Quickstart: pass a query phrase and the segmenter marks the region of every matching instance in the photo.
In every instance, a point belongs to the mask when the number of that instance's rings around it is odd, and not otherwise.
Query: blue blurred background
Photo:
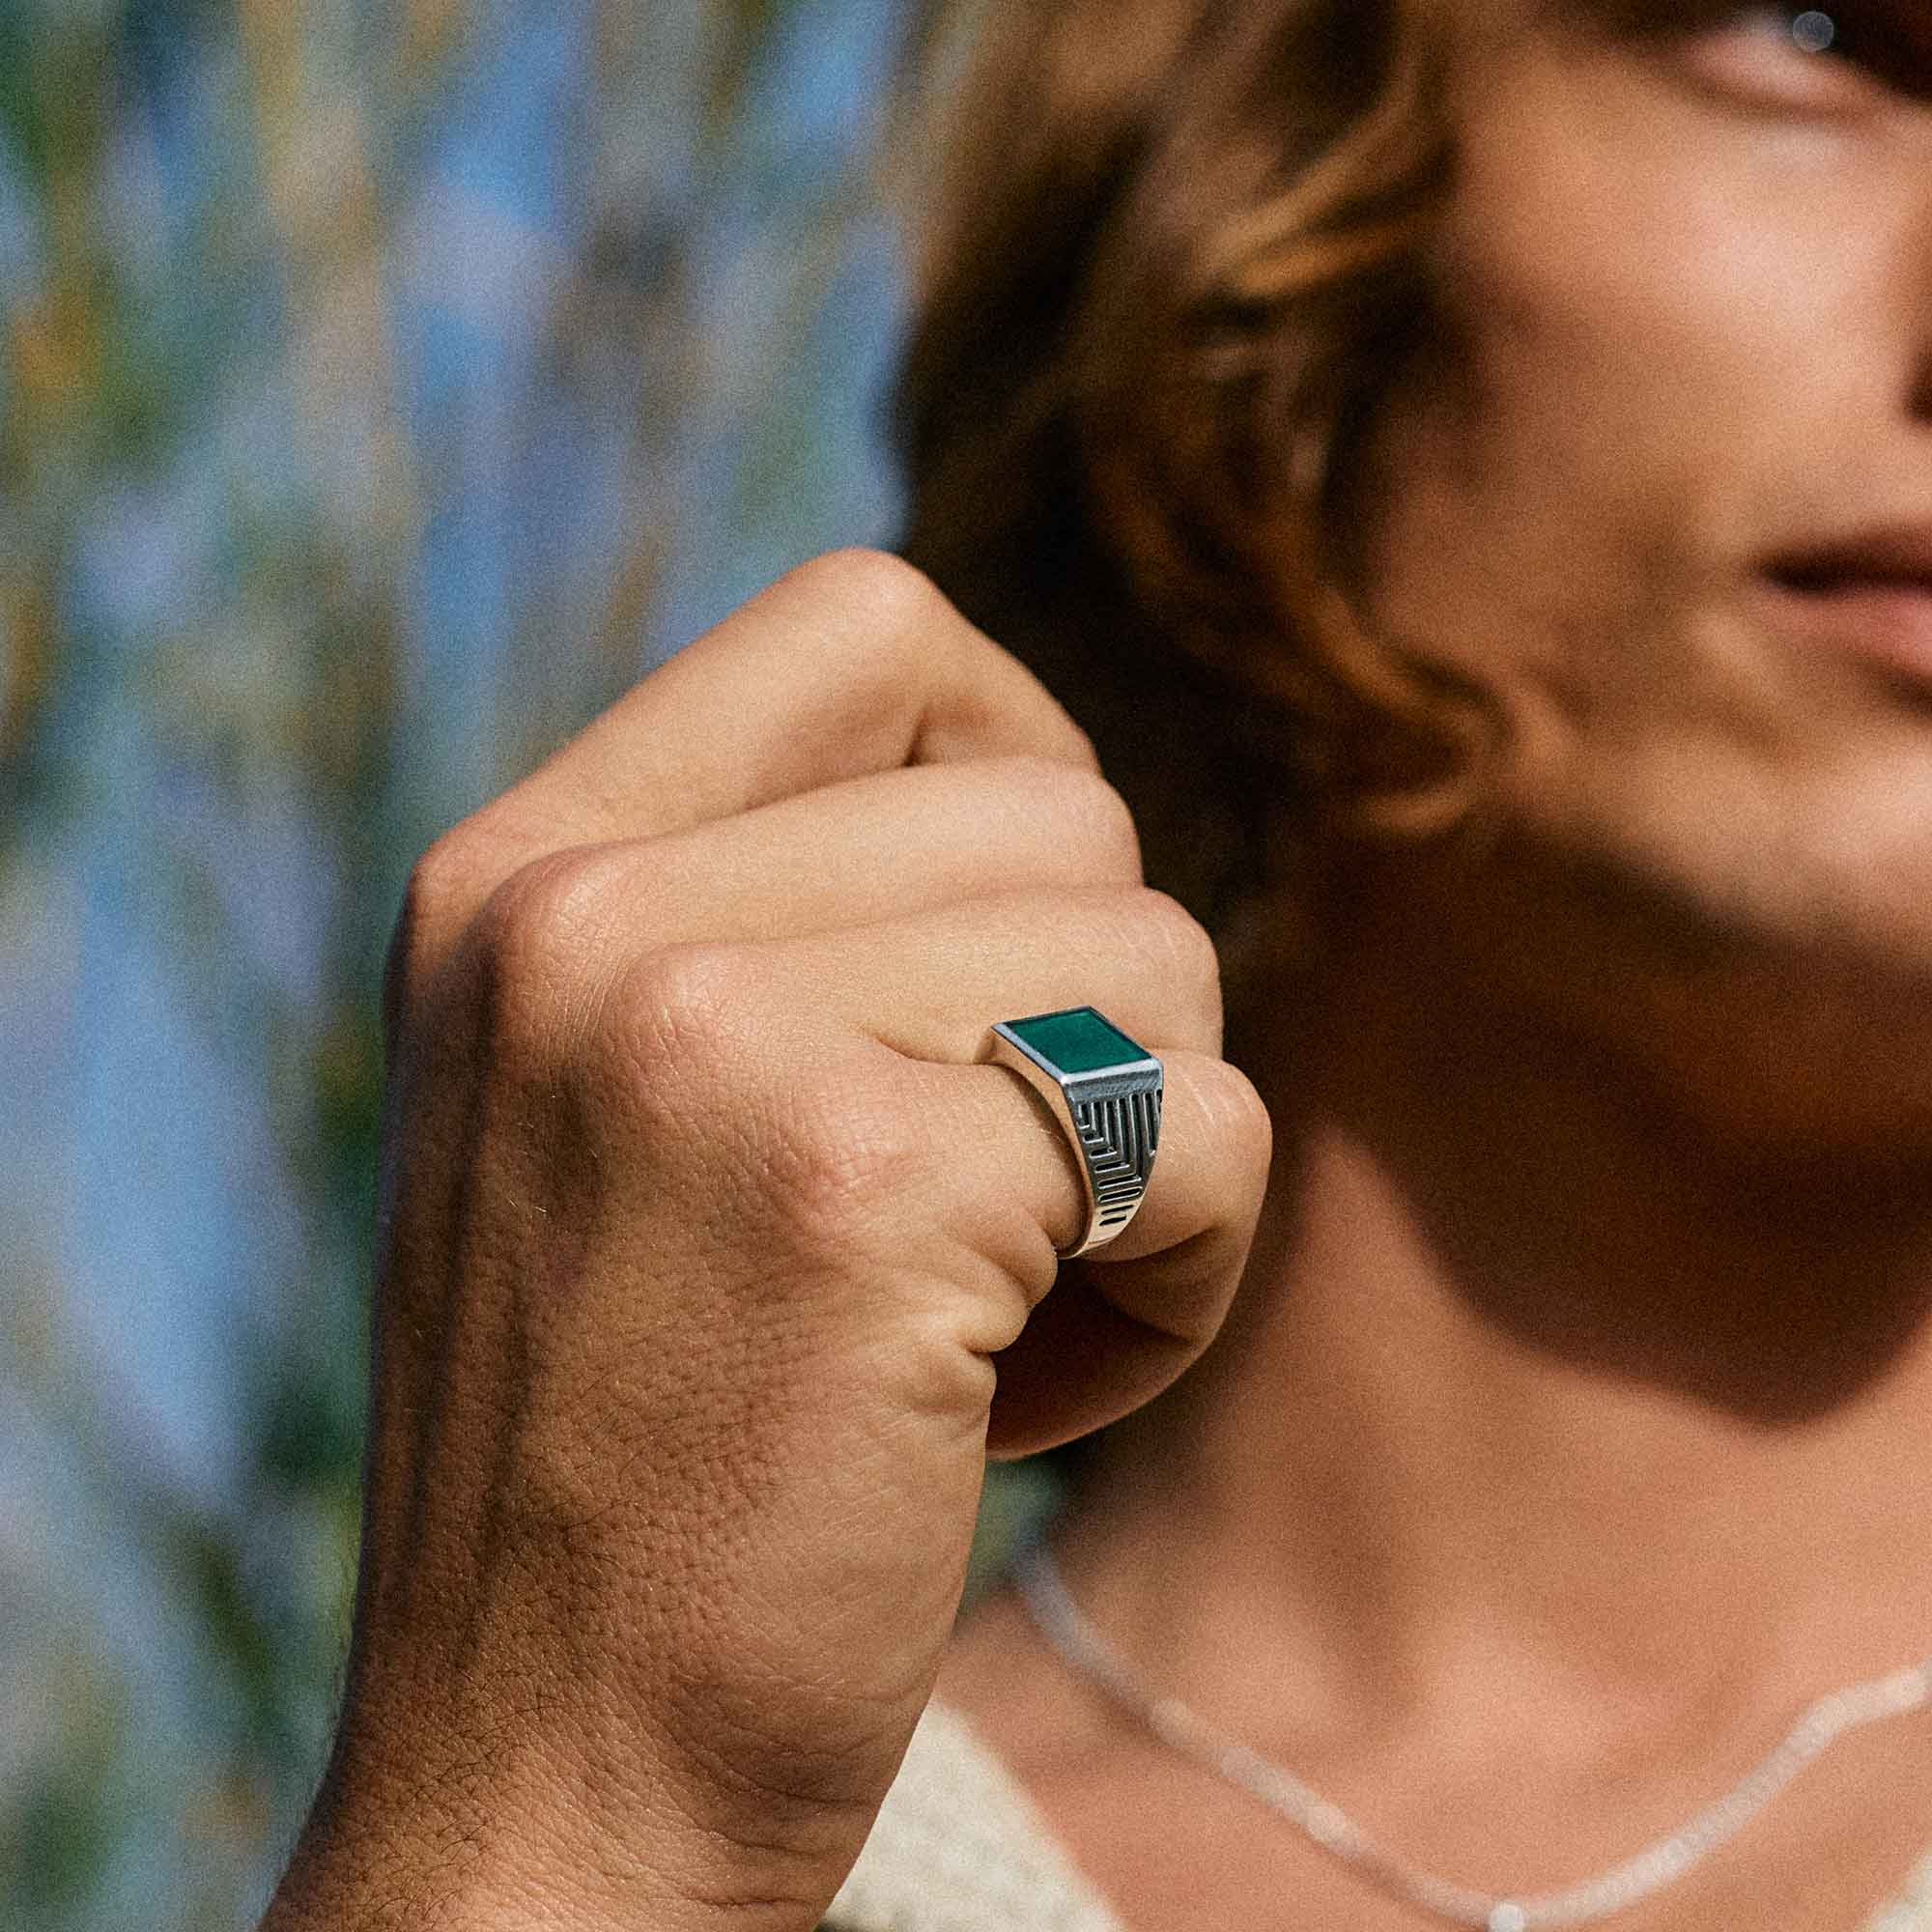
[[[0,0],[0,1922],[12,1932],[240,1926],[258,1909],[322,1764],[354,1565],[368,1212],[381,1077],[375,994],[389,923],[412,855],[748,591],[819,548],[892,535],[895,491],[876,432],[900,303],[878,138],[909,0]]]

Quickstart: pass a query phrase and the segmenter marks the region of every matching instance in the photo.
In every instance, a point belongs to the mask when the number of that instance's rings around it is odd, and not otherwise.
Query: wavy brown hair
[[[1451,165],[1442,96],[1446,7],[1430,0],[990,0],[945,143],[950,159],[920,224],[916,324],[900,387],[898,419],[912,497],[905,550],[973,619],[1031,661],[1092,732],[1142,826],[1151,874],[1224,932],[1238,908],[1336,842],[1326,832],[1435,824],[1461,792],[1480,705],[1363,626],[1350,599],[1357,451],[1379,398],[1433,334],[1425,257]]]

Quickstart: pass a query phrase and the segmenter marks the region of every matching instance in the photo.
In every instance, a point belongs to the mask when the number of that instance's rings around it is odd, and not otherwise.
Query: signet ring
[[[1118,1237],[1131,1222],[1145,1198],[1159,1141],[1163,1089],[1163,1065],[1090,1006],[995,1024],[988,1059],[1016,1072],[1039,1094],[1069,1139],[1085,1190],[1085,1230],[1071,1246],[1058,1250],[1063,1260],[1086,1254]]]

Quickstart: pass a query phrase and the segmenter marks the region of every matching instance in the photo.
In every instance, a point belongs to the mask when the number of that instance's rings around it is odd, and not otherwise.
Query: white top
[[[1024,1792],[956,1715],[935,1706],[923,1719],[861,1860],[830,1911],[823,1932],[1127,1932],[1054,1838]],[[1869,1920],[1864,1932],[1932,1932],[1932,1857],[1915,1872],[1902,1894]]]

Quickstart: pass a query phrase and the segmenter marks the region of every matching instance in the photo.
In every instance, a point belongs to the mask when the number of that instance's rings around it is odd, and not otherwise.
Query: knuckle
[[[513,978],[545,980],[568,970],[580,952],[588,924],[595,883],[592,865],[577,852],[554,853],[525,865],[497,887],[486,901],[475,923],[477,941]]]
[[[781,1057],[742,951],[723,942],[694,941],[660,947],[629,961],[618,978],[590,1042],[596,1061],[595,1078],[612,1107],[645,1142],[701,1176],[717,1206],[725,1201],[749,1203],[765,1189],[766,1145],[777,1111],[773,1096]]]
[[[770,1155],[772,1204],[797,1244],[843,1261],[854,1238],[869,1228],[887,1229],[903,1213],[908,1190],[930,1177],[932,1151],[915,1110],[896,1103],[890,1090],[881,1085],[820,1081],[788,1094]]]
[[[561,852],[527,863],[496,887],[471,922],[465,945],[488,997],[493,1032],[500,1042],[542,1053],[559,1037],[583,1002],[591,973],[594,913],[598,900],[595,860],[582,852]]]
[[[828,553],[799,567],[793,581],[853,619],[862,635],[898,637],[923,632],[946,604],[941,592],[924,573],[891,553],[853,546]]]
[[[1246,1182],[1248,1191],[1258,1198],[1265,1185],[1272,1160],[1272,1121],[1265,1103],[1252,1081],[1240,1069],[1223,1061],[1203,1062],[1193,1082],[1201,1112],[1228,1173]]]
[[[1095,876],[1138,882],[1142,876],[1140,838],[1132,814],[1122,795],[1094,769],[1044,758],[1018,758],[1009,761],[1018,778],[1063,843],[1078,855],[1084,867]]]
[[[662,1144],[681,1143],[701,1159],[716,1160],[738,1191],[777,1201],[789,1192],[811,1193],[815,1179],[835,1180],[841,1167],[843,1137],[861,1138],[867,1118],[865,1098],[834,1044],[799,1011],[796,986],[785,982],[782,966],[757,945],[700,939],[661,947],[633,961],[606,1008],[602,1048],[641,1124]]]
[[[712,1075],[745,1058],[755,1025],[757,988],[753,984],[755,963],[749,949],[721,942],[694,941],[657,948],[636,962],[626,974],[621,1021],[628,1049],[650,1076],[684,1075],[699,1067]]]
[[[1218,1019],[1221,1004],[1221,964],[1215,941],[1201,923],[1177,899],[1163,891],[1147,887],[1139,895],[1142,923],[1159,953],[1159,967],[1171,984],[1183,989]]]
[[[887,1049],[843,1046],[789,1022],[797,1004],[758,948],[697,941],[661,949],[638,963],[627,977],[621,1000],[625,1078],[639,1108],[655,1132],[697,1152],[782,1253],[839,1263],[856,1234],[893,1209],[932,1164],[920,1110],[903,1102]]]

